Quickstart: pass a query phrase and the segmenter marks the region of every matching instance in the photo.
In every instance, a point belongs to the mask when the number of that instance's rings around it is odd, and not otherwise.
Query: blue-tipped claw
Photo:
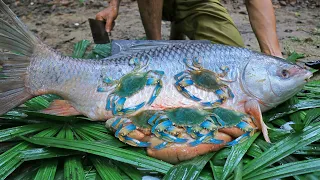
[[[161,143],[156,146],[154,146],[154,149],[159,150],[163,149],[164,148],[168,145],[168,142],[165,142]]]

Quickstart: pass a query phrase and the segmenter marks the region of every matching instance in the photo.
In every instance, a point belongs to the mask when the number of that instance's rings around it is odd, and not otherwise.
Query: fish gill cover
[[[125,179],[141,179],[145,176],[151,176],[166,179],[259,179],[282,178],[290,177],[296,179],[316,178],[320,176],[320,142],[320,81],[311,81],[296,95],[276,108],[264,114],[263,117],[268,126],[271,140],[271,144],[264,141],[260,131],[244,142],[232,147],[223,149],[174,165],[147,156],[144,149],[131,147],[121,142],[112,135],[114,134],[105,128],[104,123],[87,121],[87,117],[79,116],[63,117],[39,113],[38,110],[48,107],[51,102],[59,97],[52,95],[38,96],[0,117],[0,179]],[[80,58],[94,58],[98,59],[109,56],[111,52],[110,44],[94,45],[91,51],[87,50],[90,45],[90,41],[84,40],[76,44],[72,56]],[[297,56],[288,58],[292,61]]]

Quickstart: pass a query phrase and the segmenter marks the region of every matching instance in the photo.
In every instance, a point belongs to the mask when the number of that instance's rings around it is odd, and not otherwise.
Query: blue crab
[[[142,71],[148,66],[149,60],[142,67],[140,61],[136,58],[132,58],[130,64],[136,65],[133,71],[125,75],[118,80],[112,80],[111,78],[107,77],[104,78],[103,81],[105,84],[114,88],[114,90],[108,95],[107,100],[106,109],[111,110],[114,115],[121,115],[133,113],[141,108],[146,104],[151,105],[159,94],[161,90],[162,86],[162,81],[161,79],[165,72],[156,70],[151,70],[144,72]],[[132,96],[141,90],[146,86],[156,86],[148,102],[143,102],[135,106],[131,107],[124,108],[124,105],[127,98],[128,97]],[[100,92],[106,92],[109,90],[104,87],[99,87],[98,90]]]
[[[223,78],[228,74],[229,68],[225,66],[221,66],[222,73],[216,73],[202,67],[198,59],[194,58],[191,65],[189,62],[189,59],[184,59],[184,62],[188,69],[177,74],[174,77],[176,81],[175,85],[176,89],[182,93],[186,97],[195,101],[203,101],[200,98],[190,93],[186,88],[188,86],[194,85],[198,88],[211,92],[213,92],[217,95],[219,99],[213,102],[200,102],[204,106],[217,106],[223,104],[224,101],[229,98],[233,98],[234,96],[232,92],[228,86],[222,81],[232,82],[231,80],[227,80]]]
[[[218,107],[204,110],[192,108],[177,108],[160,111],[150,110],[143,111],[131,117],[115,117],[107,121],[106,126],[116,131],[115,136],[121,141],[130,145],[140,147],[150,147],[151,143],[141,141],[132,137],[130,137],[132,132],[137,130],[144,133],[146,135],[152,135],[163,141],[162,142],[152,147],[157,150],[160,150],[167,147],[171,144],[183,144],[187,143],[189,146],[194,147],[203,144],[224,144],[227,146],[232,146],[237,144],[244,140],[248,137],[252,136],[255,131],[256,127],[253,122],[253,120],[249,115],[228,109]],[[224,142],[223,140],[217,139],[215,135],[220,129],[227,128],[231,128],[233,127],[238,128],[244,132],[242,135],[229,142]]]

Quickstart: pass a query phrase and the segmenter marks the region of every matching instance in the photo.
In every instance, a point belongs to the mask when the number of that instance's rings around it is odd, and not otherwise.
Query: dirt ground
[[[64,54],[71,54],[74,44],[80,40],[85,39],[93,41],[88,21],[88,18],[94,18],[98,12],[108,5],[107,0],[85,0],[83,4],[80,0],[73,1],[61,0],[46,0],[20,1],[8,0],[5,1],[22,20],[35,33],[46,43]],[[299,1],[292,6],[289,2],[285,3],[286,0],[279,1],[275,0],[274,5],[276,11],[277,25],[277,29],[284,56],[293,51],[304,53],[307,57],[303,60],[320,60],[320,0],[305,0]],[[111,39],[133,39],[140,38],[145,36],[143,27],[141,22],[136,1],[126,0],[122,0],[120,8],[120,13],[116,21],[116,25],[112,33]],[[246,45],[249,49],[259,50],[259,46],[250,25],[246,9],[243,0],[222,0],[222,2],[228,10],[242,35]],[[162,22],[162,29],[163,39],[168,39],[169,33],[170,22]]]

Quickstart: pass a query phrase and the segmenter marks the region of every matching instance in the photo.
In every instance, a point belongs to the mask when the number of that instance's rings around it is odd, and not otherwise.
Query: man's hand
[[[119,10],[120,0],[111,0],[108,7],[105,9],[96,14],[96,20],[106,21],[106,26],[105,28],[108,33],[112,30],[115,24],[114,22],[118,15]]]
[[[276,31],[276,20],[273,7],[272,2],[271,0],[246,0],[246,5],[248,12],[251,25],[254,32],[258,40],[260,47],[261,51],[264,53],[275,56],[282,57],[282,55]]]

